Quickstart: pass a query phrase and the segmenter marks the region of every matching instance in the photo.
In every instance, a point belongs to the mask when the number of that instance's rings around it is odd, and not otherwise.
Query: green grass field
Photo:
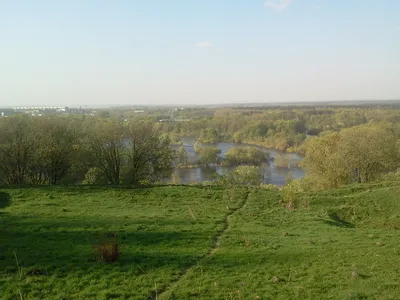
[[[336,190],[298,195],[298,208],[290,211],[279,204],[281,195],[278,191],[237,189],[170,186],[138,189],[95,187],[48,187],[0,189],[0,298],[5,299],[400,299],[400,182],[386,182],[373,185],[355,185]],[[105,263],[95,258],[93,246],[104,240],[104,236],[116,233],[121,256],[117,262]]]

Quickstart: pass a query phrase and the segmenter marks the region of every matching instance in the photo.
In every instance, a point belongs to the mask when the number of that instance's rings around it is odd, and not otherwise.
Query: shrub
[[[95,184],[101,184],[105,182],[104,174],[103,172],[100,168],[94,167],[92,168],[90,168],[85,175],[85,179],[83,180],[82,184],[92,185]]]
[[[116,239],[116,234],[114,234],[110,236],[106,236],[104,240],[94,247],[96,259],[100,259],[104,262],[109,263],[117,261],[120,256],[120,253],[118,245]]]
[[[235,170],[222,176],[219,180],[219,183],[223,185],[228,184],[226,185],[241,186],[255,186],[260,185],[261,179],[261,172],[260,167],[252,166],[238,166]]]
[[[281,202],[286,208],[290,209],[294,209],[297,207],[298,203],[298,193],[303,191],[302,185],[302,181],[300,180],[294,180],[289,183],[282,188],[282,198]]]
[[[262,184],[261,183],[260,188],[267,190],[277,191],[279,190],[278,186],[277,186],[273,184]]]

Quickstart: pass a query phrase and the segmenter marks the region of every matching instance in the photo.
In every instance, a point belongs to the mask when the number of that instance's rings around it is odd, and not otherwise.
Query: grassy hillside
[[[140,189],[74,187],[70,188],[16,188],[0,190],[0,296],[4,299],[293,299],[396,299],[400,293],[399,277],[400,241],[398,237],[400,225],[400,182],[386,182],[381,184],[348,186],[337,190],[299,195],[297,210],[288,210],[279,204],[280,195],[277,191],[189,187],[159,187]],[[102,242],[106,235],[117,233],[118,243],[121,249],[121,257],[117,262],[109,264],[96,260],[92,246]]]

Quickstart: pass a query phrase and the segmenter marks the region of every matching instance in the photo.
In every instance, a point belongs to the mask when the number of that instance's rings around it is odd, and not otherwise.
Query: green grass
[[[74,187],[70,188],[17,188],[0,190],[0,296],[6,299],[39,299],[398,299],[400,294],[399,270],[400,250],[400,182],[385,182],[371,185],[355,185],[336,190],[298,195],[297,208],[290,211],[279,204],[281,196],[277,191],[257,190],[249,191],[238,189],[187,187],[159,187],[140,189]],[[122,254],[117,262],[108,264],[94,260],[91,244],[97,243],[105,233],[117,232]],[[15,251],[21,271],[19,272],[13,251]],[[40,275],[33,275],[32,270],[40,271]]]

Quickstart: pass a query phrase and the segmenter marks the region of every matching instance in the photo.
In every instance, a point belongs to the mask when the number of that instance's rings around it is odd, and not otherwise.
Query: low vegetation
[[[268,163],[269,159],[269,154],[255,147],[247,146],[243,147],[234,147],[228,150],[221,165],[228,166],[251,165],[258,166],[264,163]]]
[[[158,187],[137,189],[94,187],[60,187],[10,188],[0,190],[0,266],[0,284],[2,299],[235,299],[396,299],[400,292],[396,264],[400,251],[397,232],[400,228],[400,184],[397,180],[370,184],[357,184],[334,190],[308,193],[304,192],[296,193],[296,206],[291,210],[281,204],[283,197],[281,192],[267,188],[249,190],[216,187]],[[96,248],[109,244],[114,238],[121,255],[113,263],[99,257]]]
[[[154,294],[155,289],[162,290],[178,279],[185,270],[193,266],[206,255],[213,247],[217,233],[224,228],[226,216],[241,205],[245,194],[244,190],[228,191],[217,187],[212,189],[199,187],[164,187],[140,189],[89,187],[44,187],[40,188],[13,188],[0,190],[0,283],[2,299],[32,299],[147,299]],[[117,245],[119,254],[112,253]]]

